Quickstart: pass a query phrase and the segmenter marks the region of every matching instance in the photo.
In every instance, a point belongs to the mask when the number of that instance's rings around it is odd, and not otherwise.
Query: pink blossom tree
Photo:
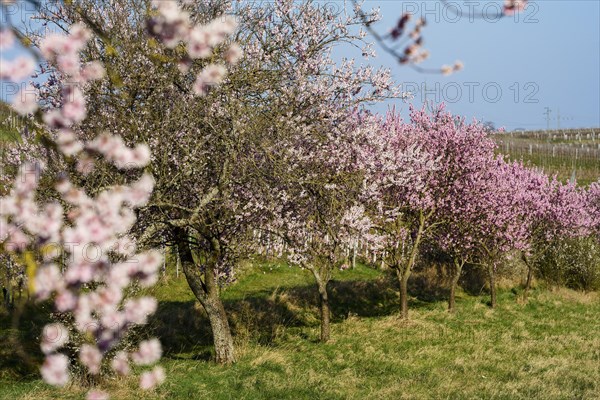
[[[555,177],[551,179],[542,173],[523,169],[523,178],[528,182],[527,197],[521,199],[520,207],[524,211],[521,222],[525,229],[525,237],[526,245],[522,254],[522,258],[528,270],[525,288],[525,297],[531,287],[536,263],[543,256],[556,240],[563,238],[571,238],[584,236],[589,233],[590,221],[589,216],[586,212],[586,192],[572,183],[563,184],[557,181]]]
[[[478,245],[478,263],[487,269],[490,289],[491,307],[495,307],[497,303],[496,284],[496,275],[499,264],[509,252],[514,250],[521,251],[526,249],[527,227],[522,223],[528,210],[523,205],[534,195],[533,191],[529,191],[529,182],[522,176],[528,173],[520,162],[507,163],[501,158],[497,158],[489,170],[486,180],[487,187],[477,203],[480,211],[477,213],[479,221],[474,232]]]
[[[410,123],[404,123],[395,113],[389,113],[380,130],[381,140],[388,145],[383,153],[375,152],[383,165],[376,165],[371,172],[371,182],[377,187],[373,217],[378,230],[385,238],[385,252],[387,262],[396,273],[400,286],[401,318],[408,318],[408,280],[419,255],[422,241],[432,235],[445,223],[453,223],[451,214],[470,205],[462,203],[462,192],[478,179],[477,175],[493,158],[494,145],[480,124],[468,124],[446,112],[442,106],[431,115],[422,110],[412,110]],[[408,160],[411,153],[421,155]]]
[[[344,117],[340,114],[335,124],[310,122],[280,147],[283,161],[281,170],[274,171],[276,178],[273,202],[274,215],[268,228],[269,232],[281,237],[286,245],[286,254],[290,263],[309,270],[313,274],[318,291],[321,321],[320,342],[327,342],[330,337],[330,311],[328,287],[334,268],[342,266],[346,258],[346,251],[358,237],[367,242],[375,239],[371,234],[371,222],[361,202],[364,186],[364,174],[359,160],[360,143],[368,139],[374,126],[374,117],[357,111]]]
[[[452,261],[452,272],[448,302],[448,308],[450,312],[455,312],[455,293],[465,263],[476,263],[478,258],[479,244],[477,233],[481,223],[480,217],[486,210],[482,200],[490,189],[489,185],[490,171],[495,166],[496,158],[494,154],[495,144],[487,135],[483,126],[475,124],[470,132],[465,131],[462,135],[457,135],[456,140],[462,153],[461,160],[454,165],[454,179],[447,193],[446,199],[436,212],[436,218],[443,222],[431,238],[441,250],[447,254]]]

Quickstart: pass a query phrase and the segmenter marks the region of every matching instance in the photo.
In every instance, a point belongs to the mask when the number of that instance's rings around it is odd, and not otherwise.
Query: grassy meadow
[[[237,282],[223,292],[237,346],[238,363],[228,368],[211,363],[211,338],[206,317],[188,288],[183,276],[176,277],[171,267],[152,292],[160,301],[159,312],[140,335],[159,335],[165,351],[161,364],[167,370],[168,380],[155,391],[141,393],[134,378],[115,378],[107,382],[115,399],[512,399],[600,399],[600,300],[598,294],[537,287],[524,302],[519,287],[504,284],[500,292],[498,309],[488,308],[486,293],[459,292],[456,315],[446,313],[445,290],[431,291],[413,278],[410,321],[404,323],[396,317],[399,306],[395,281],[388,272],[362,266],[336,274],[330,288],[333,314],[332,340],[326,344],[317,343],[319,327],[316,289],[308,272],[273,262],[257,261],[245,267]],[[10,323],[5,312],[0,320],[0,399],[82,399],[86,389],[74,383],[63,389],[55,389],[41,382],[36,370],[22,367],[8,339]],[[24,346],[34,350],[39,311],[27,310],[33,316],[22,320],[19,333]]]
[[[178,277],[172,264],[150,293],[159,299],[159,309],[150,324],[137,332],[140,337],[156,335],[161,339],[165,353],[161,362],[167,372],[167,381],[155,391],[141,392],[135,378],[110,378],[106,383],[114,399],[438,399],[600,399],[600,296],[596,294],[539,286],[524,301],[518,280],[503,282],[499,292],[499,306],[493,310],[489,308],[486,290],[482,285],[463,285],[470,290],[458,292],[456,315],[446,312],[446,291],[443,283],[427,284],[427,274],[416,274],[411,282],[410,321],[400,321],[397,283],[390,272],[359,265],[356,269],[336,272],[330,287],[333,317],[332,340],[325,344],[319,343],[318,297],[311,273],[273,261],[255,260],[243,266],[236,283],[224,289],[222,295],[235,337],[238,362],[229,368],[212,363],[212,339],[206,315],[192,294],[182,273]],[[51,388],[39,379],[38,365],[42,358],[38,349],[39,335],[49,310],[48,305],[27,306],[16,330],[9,313],[0,305],[0,399],[40,400],[45,399],[83,399],[88,388],[76,382],[62,389]],[[579,184],[586,185],[597,180],[600,174],[600,159],[594,156],[599,139],[504,134],[498,136],[500,153],[506,149],[510,159],[521,159],[565,180],[575,176]],[[0,139],[5,142],[14,140],[16,130],[0,122]],[[570,156],[574,148],[589,150],[576,159]],[[0,121],[7,114],[0,111]]]

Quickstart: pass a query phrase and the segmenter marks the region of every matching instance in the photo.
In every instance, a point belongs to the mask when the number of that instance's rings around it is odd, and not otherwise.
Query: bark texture
[[[187,234],[183,230],[179,230],[177,245],[182,268],[187,281],[195,296],[202,305],[208,316],[213,336],[213,340],[215,351],[215,361],[219,364],[231,364],[236,361],[235,357],[233,339],[225,310],[219,294],[219,289],[216,280],[216,262],[218,255],[218,245],[214,244],[213,252],[205,267],[203,272],[194,260],[188,242]]]

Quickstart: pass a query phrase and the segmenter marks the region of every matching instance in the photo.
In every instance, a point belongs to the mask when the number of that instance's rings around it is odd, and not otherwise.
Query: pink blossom
[[[149,315],[155,312],[157,307],[157,303],[155,299],[151,297],[142,297],[133,300],[131,299],[126,301],[124,308],[126,315],[127,320],[134,324],[145,324]]]
[[[148,201],[154,187],[155,181],[151,174],[144,173],[140,179],[132,184],[129,189],[126,193],[125,197],[125,201],[131,205],[131,206],[138,207],[145,205]]]
[[[503,11],[505,15],[512,15],[523,11],[527,5],[528,0],[505,0],[504,3]]]
[[[121,375],[127,375],[130,373],[130,369],[127,352],[123,351],[118,351],[111,362],[111,365],[114,371]]]
[[[4,28],[0,30],[0,50],[4,50],[9,48],[13,46],[14,40],[15,39],[12,30]]]
[[[187,46],[188,54],[192,59],[201,58],[205,58],[211,56],[213,52],[213,48],[210,44],[211,40],[210,38],[211,34],[205,27],[194,27],[190,32]]]
[[[69,53],[62,55],[58,55],[57,60],[58,67],[65,75],[70,76],[78,76],[80,64],[79,57],[76,53]]]
[[[138,351],[131,354],[132,360],[138,365],[150,365],[154,363],[159,360],[162,354],[162,348],[160,342],[156,339],[152,339],[150,340],[142,341],[139,345]]]
[[[64,354],[52,354],[47,356],[40,370],[43,378],[46,383],[56,386],[63,386],[67,384],[69,380],[69,375],[68,371],[69,363],[69,359]]]
[[[154,387],[163,383],[165,379],[165,375],[163,367],[156,366],[152,371],[148,371],[141,374],[140,381],[140,388],[144,390],[149,390],[154,388]]]
[[[159,252],[155,250],[151,250],[137,255],[137,263],[132,271],[139,280],[140,284],[144,287],[152,286],[157,281],[158,277],[157,272],[163,258]]]
[[[139,168],[146,166],[150,160],[150,154],[149,147],[144,144],[139,144],[133,149],[128,148],[124,143],[121,137],[108,134],[103,134],[87,144],[87,148],[101,153],[106,159],[114,163],[117,167],[122,169]]]
[[[62,289],[64,283],[63,283],[61,274],[58,268],[54,263],[38,268],[34,282],[34,291],[38,300],[44,300],[49,298],[52,292]]]
[[[110,396],[106,392],[98,390],[91,390],[87,393],[86,398],[86,400],[108,400]]]
[[[29,245],[30,241],[29,237],[20,229],[16,227],[9,227],[8,232],[8,237],[4,243],[4,247],[7,251],[12,252],[21,251],[25,249]]]
[[[86,64],[83,68],[82,72],[82,76],[85,80],[90,81],[100,79],[105,76],[106,72],[102,64],[95,61],[93,61]]]
[[[63,312],[71,311],[76,307],[77,303],[77,297],[69,290],[63,290],[56,295],[55,300],[55,305],[58,311]]]
[[[79,359],[83,365],[87,367],[90,373],[95,375],[99,373],[102,359],[102,355],[96,346],[85,344],[81,346],[79,354]]]
[[[62,153],[68,156],[72,156],[78,153],[83,150],[83,145],[77,138],[75,134],[72,130],[68,129],[62,129],[58,131],[57,139],[57,143]]]
[[[46,354],[52,353],[63,346],[67,343],[69,339],[69,335],[68,331],[65,326],[59,323],[53,323],[45,326],[42,333],[41,348],[42,352]]]
[[[47,125],[51,128],[61,128],[66,127],[70,125],[69,120],[62,114],[61,110],[57,109],[54,109],[47,111],[43,114],[42,119],[46,125]]]
[[[103,327],[108,329],[111,331],[118,331],[125,327],[127,322],[126,318],[124,313],[120,312],[115,309],[110,309],[108,308],[103,311],[103,314],[100,319],[100,322]]]
[[[214,64],[210,64],[203,69],[197,76],[196,80],[193,87],[194,93],[198,95],[205,95],[210,87],[217,84],[221,83],[223,79],[226,74],[226,68],[222,65]]]
[[[230,46],[225,53],[224,57],[227,62],[231,64],[235,64],[240,60],[242,56],[242,52],[241,47],[237,44],[233,43],[235,44],[230,45]]]
[[[61,114],[64,119],[64,123],[67,127],[84,119],[87,111],[86,108],[85,100],[83,96],[83,92],[79,88],[75,87],[70,87],[63,95],[67,100],[64,104],[61,110]]]
[[[18,114],[22,115],[26,115],[30,114],[34,112],[38,109],[37,97],[35,93],[31,90],[31,86],[29,86],[25,89],[16,94],[12,101],[11,106]]]

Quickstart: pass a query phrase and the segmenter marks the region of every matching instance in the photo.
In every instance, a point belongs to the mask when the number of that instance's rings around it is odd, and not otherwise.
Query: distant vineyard
[[[542,131],[533,131],[502,133],[493,135],[498,143],[498,151],[509,156],[510,159],[520,160],[540,168],[549,174],[557,174],[559,179],[566,180],[570,179],[575,180],[582,185],[586,185],[597,180],[600,176],[600,128],[593,128],[589,129],[578,129]]]

